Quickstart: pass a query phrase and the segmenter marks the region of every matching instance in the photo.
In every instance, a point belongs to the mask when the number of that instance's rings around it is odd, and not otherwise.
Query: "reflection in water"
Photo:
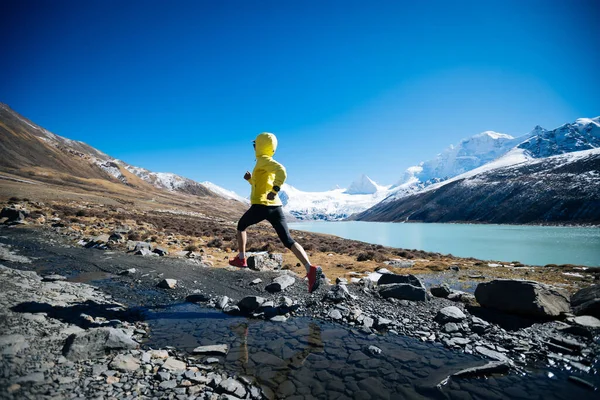
[[[145,345],[154,348],[174,346],[179,350],[191,352],[196,345],[228,344],[230,348],[223,365],[229,372],[254,378],[259,386],[277,398],[286,398],[298,395],[308,398],[326,399],[333,398],[343,399],[358,398],[372,399],[421,398],[447,399],[462,398],[494,398],[498,399],[519,397],[553,399],[589,398],[591,393],[567,380],[567,376],[574,373],[548,368],[523,375],[515,374],[476,379],[453,380],[441,387],[436,386],[449,375],[465,368],[486,364],[486,360],[476,356],[450,351],[438,344],[424,343],[416,339],[388,334],[368,336],[339,325],[306,318],[291,318],[283,324],[228,316],[216,310],[206,309],[194,304],[184,304],[164,309],[147,310],[147,318],[151,331],[151,336]],[[366,349],[372,345],[382,350],[381,354],[375,356]],[[599,377],[579,375],[597,385]],[[547,378],[552,371],[552,379]]]

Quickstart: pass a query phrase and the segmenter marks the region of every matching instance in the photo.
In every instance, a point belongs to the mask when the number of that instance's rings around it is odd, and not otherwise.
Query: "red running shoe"
[[[234,266],[240,268],[247,268],[247,259],[245,258],[241,259],[239,256],[239,255],[234,258],[229,260],[229,265]]]
[[[322,271],[321,267],[317,266],[312,266],[312,264],[307,275],[308,277],[308,292],[311,293],[317,289],[319,287],[321,278],[322,278]]]

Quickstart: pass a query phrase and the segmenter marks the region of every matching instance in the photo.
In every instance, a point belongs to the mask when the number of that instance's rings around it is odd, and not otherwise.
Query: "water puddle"
[[[279,323],[228,316],[219,311],[188,303],[144,311],[152,333],[144,346],[159,348],[170,346],[191,353],[194,348],[201,345],[226,344],[231,348],[227,356],[218,357],[226,370],[237,374],[252,377],[267,392],[272,392],[277,399],[299,395],[308,398],[344,399],[349,398],[379,399],[416,398],[451,399],[469,399],[534,398],[555,399],[590,398],[594,393],[567,380],[568,372],[548,369],[483,378],[452,380],[440,388],[437,384],[449,375],[462,369],[484,364],[488,361],[472,355],[450,351],[438,344],[425,343],[415,339],[390,334],[366,335],[335,324],[306,318],[292,318],[285,322]],[[588,381],[598,381],[598,377],[581,376]]]

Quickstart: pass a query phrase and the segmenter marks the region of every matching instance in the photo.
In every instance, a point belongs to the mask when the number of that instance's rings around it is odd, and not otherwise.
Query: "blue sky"
[[[451,144],[488,129],[518,136],[539,124],[549,129],[581,117],[600,116],[600,52],[599,3],[593,0],[555,1],[329,1],[84,1],[4,0],[0,5],[0,33],[3,39],[0,81],[0,101],[56,134],[85,142],[128,163],[161,172],[172,172],[201,181],[208,180],[246,196],[250,189],[241,176],[255,165],[251,141],[261,131],[275,132],[281,144],[275,157],[288,168],[288,182],[301,190],[316,191],[347,185],[362,172],[383,185],[397,182],[407,167],[431,158]]]

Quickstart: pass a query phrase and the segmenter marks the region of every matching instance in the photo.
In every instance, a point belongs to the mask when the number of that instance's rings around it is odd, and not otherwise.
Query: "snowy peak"
[[[367,177],[364,183],[362,176],[356,181],[364,184],[368,188],[357,186],[357,189],[367,189],[371,186],[375,186],[375,191],[371,193],[350,193],[344,189],[334,189],[329,191],[319,192],[304,192],[286,183],[282,187],[279,196],[283,204],[284,210],[300,220],[341,220],[355,213],[361,212],[373,206],[385,198],[389,193],[388,187],[379,186]]]
[[[447,179],[478,167],[492,161],[505,154],[512,148],[529,136],[518,138],[505,134],[492,131],[485,131],[459,142],[456,146],[452,145],[439,154],[434,159],[423,162],[419,165],[408,168],[402,179],[396,186],[402,186],[412,181],[418,181],[424,183]]]
[[[534,158],[543,158],[561,154],[592,149],[600,147],[600,117],[594,118],[582,118],[578,119],[572,124],[565,124],[553,130],[547,131],[542,129],[531,131],[535,134],[517,146],[526,151]]]
[[[378,185],[367,176],[364,174],[362,174],[353,182],[345,192],[345,193],[350,194],[375,194],[378,190]]]

